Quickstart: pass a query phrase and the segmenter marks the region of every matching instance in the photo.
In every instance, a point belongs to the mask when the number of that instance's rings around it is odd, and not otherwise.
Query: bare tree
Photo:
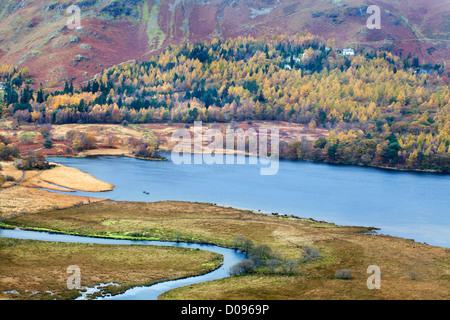
[[[245,238],[241,236],[237,236],[235,239],[234,244],[234,246],[233,244],[235,250],[241,249],[245,240]]]
[[[308,246],[304,248],[304,253],[303,251],[301,262],[304,263],[310,262],[315,260],[319,257],[320,253],[317,249]]]
[[[231,267],[230,272],[231,275],[237,275],[250,272],[254,270],[255,265],[253,261],[248,259],[246,259],[237,263]]]
[[[282,262],[278,259],[270,259],[266,261],[266,265],[270,273],[274,273],[276,269],[282,265]]]
[[[264,262],[272,257],[272,251],[270,247],[266,245],[260,245],[256,247],[251,251],[251,259],[257,264],[263,264]]]
[[[294,270],[298,267],[299,263],[297,260],[285,260],[282,265],[283,270],[285,274],[292,274]]]

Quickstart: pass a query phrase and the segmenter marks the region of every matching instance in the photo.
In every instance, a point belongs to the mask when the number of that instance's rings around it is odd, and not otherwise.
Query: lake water
[[[98,157],[96,158],[48,158],[48,160],[79,169],[116,186],[114,191],[103,193],[93,193],[77,192],[77,194],[106,198],[119,201],[142,201],[149,202],[165,200],[173,200],[216,203],[220,205],[285,214],[331,222],[341,225],[376,227],[381,229],[378,233],[393,235],[441,246],[450,247],[450,176],[436,174],[401,172],[351,166],[342,166],[282,160],[277,174],[272,176],[260,176],[260,165],[250,165],[247,158],[246,165],[193,165],[176,165],[170,161],[148,161],[124,157]]]

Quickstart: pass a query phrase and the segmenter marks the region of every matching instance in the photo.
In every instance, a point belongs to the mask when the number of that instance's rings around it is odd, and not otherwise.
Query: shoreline
[[[112,152],[101,152],[103,153],[93,154],[88,154],[68,155],[47,155],[44,157],[49,158],[84,158],[105,157],[113,156],[120,157],[125,157],[138,159],[142,160],[153,161],[167,161],[167,159],[163,158],[149,158],[139,157],[129,154],[124,153],[120,154]]]
[[[159,147],[160,152],[171,152],[175,141],[171,140],[171,135],[174,130],[184,128],[184,123],[174,123],[170,125],[163,123],[131,125],[125,127],[119,124],[71,124],[57,125],[51,126],[55,136],[63,137],[71,130],[94,133],[99,141],[111,135],[123,140],[120,144],[112,146],[104,144],[98,144],[95,149],[87,150],[71,153],[64,152],[64,148],[69,147],[69,144],[64,139],[59,142],[55,142],[53,148],[49,149],[41,148],[42,138],[40,138],[30,144],[19,144],[20,149],[23,154],[30,151],[34,151],[45,157],[68,157],[107,156],[121,156],[152,161],[164,161],[164,159],[156,158],[148,158],[138,157],[131,154],[129,147],[127,147],[126,139],[132,137],[139,139],[145,138],[147,133],[151,132],[159,139],[164,142]],[[282,142],[291,143],[298,142],[300,138],[305,138],[310,141],[315,141],[318,137],[327,135],[328,131],[321,129],[317,129],[313,132],[306,132],[303,125],[277,121],[255,121],[252,125],[242,122],[238,122],[239,128],[253,128],[258,129],[276,126],[283,135]],[[425,173],[450,175],[450,168],[446,167],[425,169],[417,168],[408,168],[404,166],[367,165],[360,163],[351,164],[318,159],[314,160],[308,159],[290,159],[286,157],[280,157],[279,160],[302,161],[316,163],[321,163],[333,165],[363,167],[402,172]],[[202,152],[209,154],[213,152],[218,155],[232,154],[236,155],[255,156],[246,151],[232,150],[226,150],[223,145],[220,149],[212,149],[209,145],[203,144],[202,150],[198,151],[193,150],[192,145],[186,150],[185,154],[197,154]],[[21,129],[13,130],[12,132],[8,131],[4,128],[2,130],[6,136],[11,136],[12,133],[35,131],[37,129],[30,124],[24,124]],[[203,123],[203,130],[208,128],[213,124]],[[222,123],[218,126],[224,128],[230,124]],[[190,128],[191,135],[192,128]]]
[[[297,162],[305,162],[323,164],[338,166],[353,167],[368,168],[377,169],[385,171],[404,172],[424,174],[450,175],[450,171],[446,171],[431,169],[416,169],[400,168],[394,167],[378,166],[374,166],[359,164],[347,164],[335,162],[318,161],[310,160],[295,160],[284,158],[279,160],[285,160]]]

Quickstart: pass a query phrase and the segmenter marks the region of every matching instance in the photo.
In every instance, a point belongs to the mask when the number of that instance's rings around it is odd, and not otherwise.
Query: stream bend
[[[110,296],[98,298],[97,300],[157,300],[158,296],[167,291],[184,286],[225,278],[230,276],[229,271],[234,264],[249,257],[243,252],[221,247],[213,245],[178,242],[149,241],[143,240],[127,240],[89,237],[60,234],[46,232],[32,231],[17,229],[12,230],[6,229],[0,229],[0,237],[7,238],[32,240],[56,242],[96,244],[121,245],[145,245],[154,246],[177,247],[205,250],[217,253],[223,255],[223,263],[221,267],[209,273],[203,275],[163,282],[149,286],[135,287],[128,290],[125,293],[114,296]]]

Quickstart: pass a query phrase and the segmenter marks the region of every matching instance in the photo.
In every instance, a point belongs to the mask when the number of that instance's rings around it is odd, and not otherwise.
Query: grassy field
[[[73,299],[80,295],[78,290],[68,290],[67,285],[68,274],[66,269],[72,265],[79,266],[81,271],[81,286],[91,288],[102,283],[106,284],[111,282],[120,286],[111,285],[104,288],[104,293],[120,293],[131,287],[151,284],[163,281],[203,274],[213,270],[222,264],[222,256],[211,252],[191,249],[163,247],[75,244],[20,240],[0,238],[0,299]]]
[[[369,229],[361,227],[343,227],[310,219],[296,219],[283,216],[271,216],[238,209],[220,207],[210,204],[177,202],[139,203],[104,201],[83,206],[22,216],[4,220],[5,224],[16,226],[95,236],[212,243],[227,247],[233,247],[237,236],[252,240],[255,245],[267,244],[282,259],[301,260],[307,247],[312,247],[320,252],[319,258],[306,263],[302,262],[288,273],[279,268],[272,270],[259,266],[254,273],[176,289],[161,296],[166,299],[446,299],[450,298],[450,254],[449,249],[420,244],[410,240],[386,236],[368,234]],[[370,265],[380,266],[382,274],[381,290],[369,290],[365,284],[369,276],[366,272]],[[352,272],[352,280],[334,279],[335,271],[349,268]]]

